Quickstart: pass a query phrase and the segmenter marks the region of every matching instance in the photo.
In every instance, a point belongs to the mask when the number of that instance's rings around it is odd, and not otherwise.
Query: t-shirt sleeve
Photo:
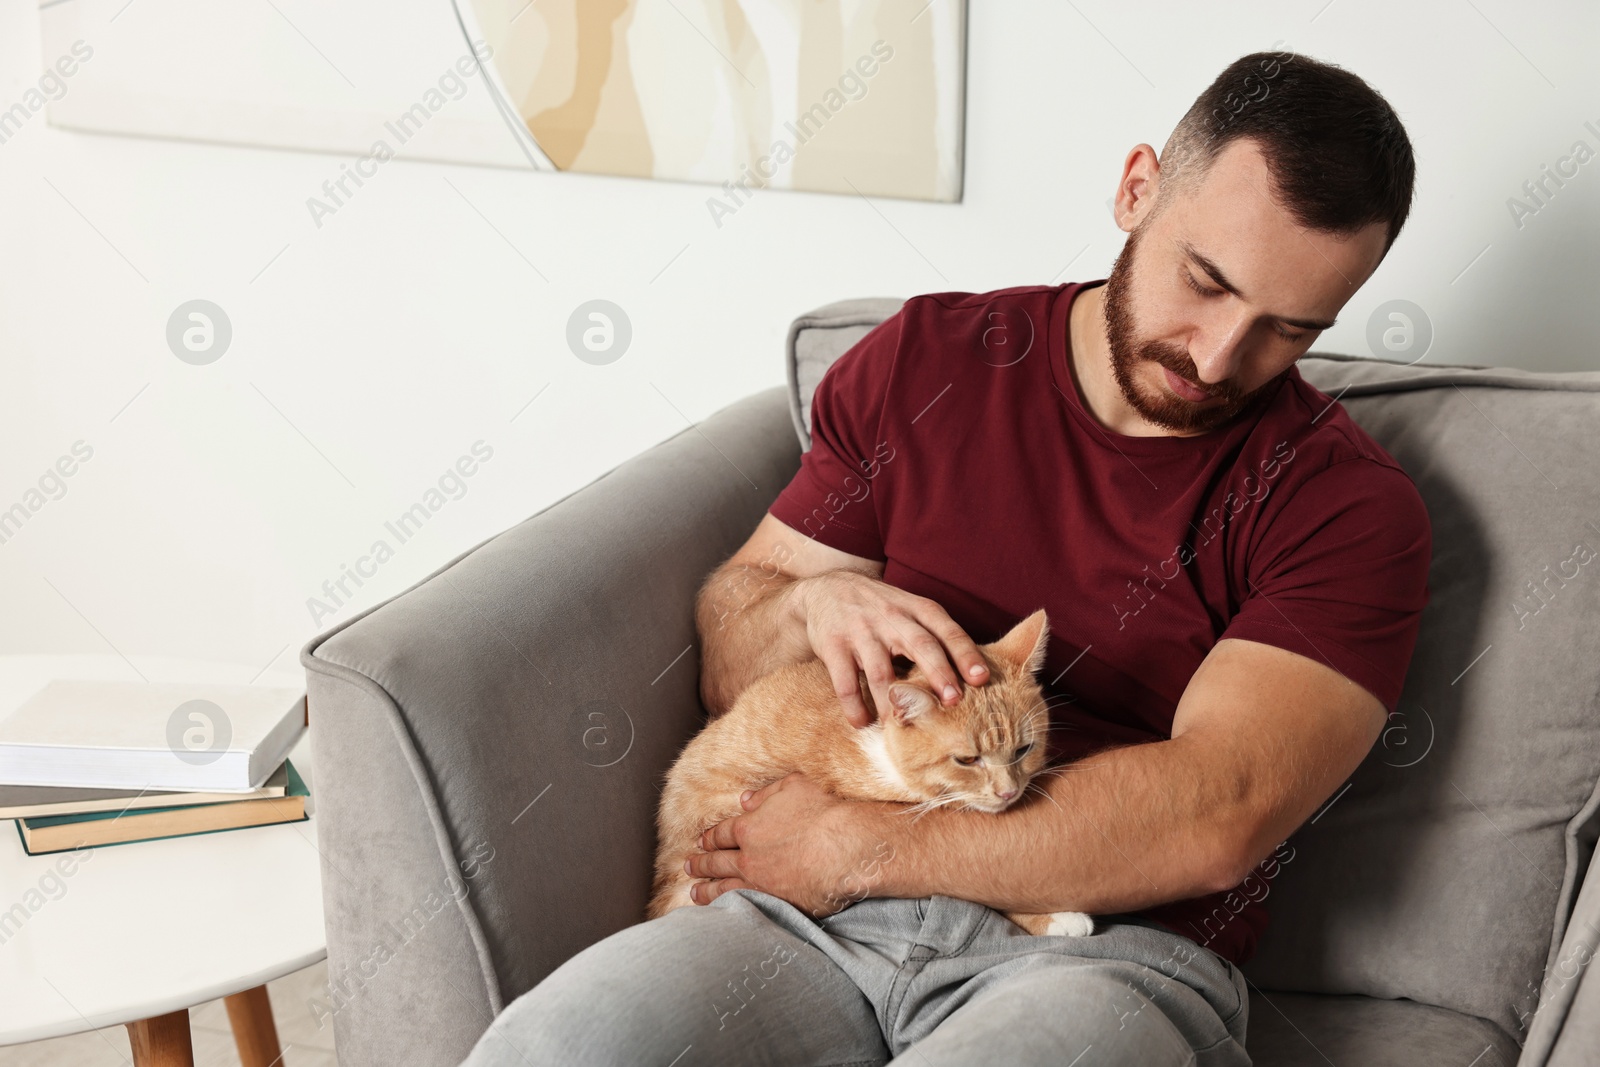
[[[1396,709],[1429,593],[1427,581],[1432,552],[1431,523],[1419,492],[1404,471],[1364,458],[1339,461],[1301,484],[1253,548],[1246,569],[1249,581],[1239,610],[1221,636],[1250,640],[1286,649],[1328,665],[1374,694],[1389,712]]]
[[[825,545],[862,558],[881,561],[886,559],[877,505],[883,492],[883,464],[893,453],[880,436],[888,387],[899,348],[905,313],[904,306],[835,360],[815,388],[810,410],[812,447],[803,454],[800,469],[768,510],[779,521]]]

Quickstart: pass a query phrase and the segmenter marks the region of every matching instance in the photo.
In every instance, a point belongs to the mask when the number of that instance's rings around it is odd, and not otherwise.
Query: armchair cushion
[[[1520,1048],[1504,1031],[1486,1020],[1407,1000],[1255,991],[1251,994],[1247,1048],[1255,1067],[1306,1067],[1331,1063],[1379,1067],[1412,1067],[1429,1064],[1447,1064],[1462,1067],[1506,1067],[1519,1063]]]

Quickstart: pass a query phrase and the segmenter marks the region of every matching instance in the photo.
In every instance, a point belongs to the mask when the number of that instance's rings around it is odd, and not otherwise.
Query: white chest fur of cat
[[[907,819],[936,807],[951,806],[998,815],[1033,791],[1042,793],[1049,719],[1043,693],[1034,676],[1044,662],[1048,624],[1041,608],[997,641],[979,648],[990,668],[990,680],[983,686],[965,688],[960,703],[947,709],[938,702],[918,668],[890,686],[891,703],[868,728],[856,729],[844,717],[825,666],[818,659],[782,668],[749,685],[726,714],[710,722],[689,744],[669,771],[658,816],[658,855],[648,919],[692,903],[684,865],[707,828],[742,812],[739,797],[798,770],[823,788],[846,799],[905,802]],[[1083,936],[1093,933],[1092,917],[1075,911],[1049,914],[1006,913],[1029,934]]]

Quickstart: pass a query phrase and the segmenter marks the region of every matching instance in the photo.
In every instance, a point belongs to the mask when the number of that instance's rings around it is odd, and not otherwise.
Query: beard
[[[1267,395],[1282,380],[1282,373],[1250,393],[1241,390],[1231,379],[1208,385],[1200,383],[1198,369],[1183,347],[1156,340],[1140,340],[1133,319],[1130,296],[1131,280],[1141,227],[1130,232],[1104,287],[1103,303],[1112,372],[1126,402],[1148,422],[1187,436],[1217,429],[1239,417]],[[1142,391],[1134,378],[1134,369],[1146,362],[1157,364],[1192,385],[1210,392],[1208,400],[1198,402],[1186,400],[1164,388],[1154,393]]]

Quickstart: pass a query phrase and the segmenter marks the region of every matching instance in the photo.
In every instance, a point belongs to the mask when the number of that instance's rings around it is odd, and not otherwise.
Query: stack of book
[[[14,819],[24,848],[31,855],[305,820],[308,790],[287,756],[306,727],[305,697],[297,690],[249,686],[143,684],[138,683],[57,681],[46,686],[0,722],[0,819]]]

